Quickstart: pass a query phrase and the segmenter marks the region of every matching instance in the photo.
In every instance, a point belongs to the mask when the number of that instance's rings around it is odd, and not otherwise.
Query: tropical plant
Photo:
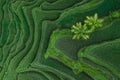
[[[74,24],[71,30],[71,33],[72,31],[75,35],[74,34],[73,39],[82,39],[80,38],[84,39],[88,39],[89,38],[89,34],[88,36],[89,32],[86,31],[88,30],[86,25],[84,24],[83,26],[81,22],[78,23],[77,22],[75,26]]]
[[[98,19],[98,14],[97,13],[92,17],[88,17],[90,16],[85,17],[88,19],[86,21],[85,19],[85,24],[86,24],[91,27],[97,28],[102,27],[102,25],[103,19]]]
[[[74,39],[78,39],[76,40],[81,39],[86,39],[84,40],[89,39],[90,33],[94,32],[96,29],[102,27],[102,25],[103,19],[98,19],[98,14],[96,13],[95,15],[90,17],[89,16],[85,17],[88,19],[85,20],[83,26],[81,22],[77,23],[75,24],[77,25],[73,25],[71,29],[71,32],[74,33],[73,38]]]

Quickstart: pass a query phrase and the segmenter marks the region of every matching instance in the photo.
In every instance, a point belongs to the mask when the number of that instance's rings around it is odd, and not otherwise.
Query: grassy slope
[[[90,73],[84,72],[77,74],[74,73],[71,69],[73,65],[70,63],[63,62],[54,58],[45,59],[44,56],[48,47],[49,43],[50,37],[53,31],[60,28],[62,29],[66,28],[70,28],[73,24],[79,21],[83,21],[85,18],[85,16],[94,15],[92,14],[97,13],[102,17],[108,15],[109,11],[113,11],[118,9],[120,8],[119,3],[115,0],[110,0],[109,2],[106,0],[75,0],[23,0],[0,0],[1,1],[0,6],[0,55],[0,69],[1,67],[0,76],[0,80],[41,80],[81,80],[92,80],[91,75],[94,79],[98,79],[93,77],[94,73]],[[113,25],[109,24],[108,27],[110,26],[112,27],[106,29],[109,34],[109,36],[104,37],[103,35],[104,32],[106,35],[106,31],[103,30],[103,34],[99,35],[99,31],[97,31],[93,34],[91,35],[91,41],[88,41],[88,43],[84,42],[84,45],[89,45],[102,42],[102,40],[107,40],[114,39],[119,37],[119,25],[117,29],[113,29]],[[74,63],[74,59],[78,58],[77,57],[76,52],[78,51],[74,50],[70,51],[71,52],[69,55],[69,49],[70,47],[65,46],[65,50],[62,51],[64,52],[66,50],[65,54],[67,54],[67,57],[66,55],[60,58],[64,60],[65,58],[69,60],[75,64],[74,68],[72,69],[76,69],[79,71],[76,67],[77,64]],[[78,43],[81,41],[74,42],[72,41],[73,40],[67,39],[71,41],[70,43],[74,44],[73,47],[77,45],[76,49],[78,50],[80,46]],[[67,29],[66,31],[65,29],[65,36],[66,38],[67,34],[71,36],[73,34],[69,34],[69,30],[66,34]],[[96,35],[101,36],[101,38],[97,37],[93,37]],[[60,35],[58,32],[55,36]],[[111,30],[114,32],[109,32],[109,29]],[[50,42],[50,44],[54,45],[53,43]],[[92,39],[96,40],[94,42]],[[60,37],[55,37],[58,38],[62,38]],[[102,73],[100,72],[98,71],[98,73]],[[97,38],[97,40],[95,39],[94,38]],[[113,36],[115,37],[110,37]],[[83,47],[82,45],[81,48]],[[75,56],[74,54],[75,51]],[[64,55],[63,53],[61,54]]]

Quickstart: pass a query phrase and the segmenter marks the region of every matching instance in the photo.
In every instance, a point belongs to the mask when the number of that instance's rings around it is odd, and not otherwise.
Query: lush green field
[[[0,80],[120,80],[120,0],[0,0]],[[103,19],[103,24],[101,28],[96,30],[91,34],[88,40],[79,39],[81,40],[73,40],[72,37],[73,35],[70,30],[73,25],[78,22],[84,22],[86,16],[93,16],[96,12],[99,16],[99,18]]]

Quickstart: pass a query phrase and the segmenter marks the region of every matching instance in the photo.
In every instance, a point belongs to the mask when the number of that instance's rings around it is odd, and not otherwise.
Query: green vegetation
[[[120,16],[119,18],[120,10],[120,0],[63,0],[0,0],[0,80],[120,80],[120,72],[119,68],[120,60],[119,62],[120,54],[119,56],[120,40],[119,42],[120,34]],[[75,24],[72,32],[70,29],[73,24]],[[79,34],[72,39],[74,35],[74,32]],[[87,19],[86,16],[90,16]],[[99,14],[99,19],[98,17]]]
[[[84,40],[89,39],[90,34],[96,30],[97,28],[102,27],[102,24],[103,20],[102,19],[98,19],[98,14],[96,14],[92,17],[87,16],[87,19],[85,20],[83,26],[81,22],[77,23],[75,24],[77,25],[73,25],[71,31],[72,32],[74,33],[73,39],[79,39],[77,40],[82,39],[86,39]]]
[[[71,32],[75,33],[74,34],[73,39],[78,39],[78,40],[82,38],[83,39],[88,39],[89,37],[89,32],[87,31],[88,29],[86,24],[82,25],[82,23],[80,22],[78,23],[75,24],[77,25],[73,25],[72,28]]]
[[[116,18],[120,18],[120,10],[115,11],[111,12],[110,11],[110,16],[108,16],[112,19]]]
[[[93,61],[89,60],[87,55],[86,59],[85,57],[84,59],[84,55],[87,53],[83,51],[88,48],[87,47],[101,44],[105,42],[109,42],[111,43],[107,46],[108,48],[102,47],[106,49],[105,51],[110,47],[112,46],[112,42],[115,40],[120,38],[120,19],[115,19],[117,20],[114,20],[108,24],[105,25],[103,25],[107,27],[102,27],[102,28],[97,30],[92,33],[90,38],[86,40],[82,40],[80,39],[76,41],[77,40],[72,40],[72,35],[71,30],[67,29],[62,30],[58,30],[54,31],[50,39],[50,41],[49,46],[45,55],[45,56],[47,59],[50,58],[57,60],[61,62],[65,65],[72,69],[75,74],[78,74],[84,71],[85,72],[94,79],[97,80],[109,80],[112,76],[112,80],[117,79],[119,78],[115,76],[117,73],[113,75],[111,75],[111,73],[108,68],[101,67],[107,64],[105,63],[100,65],[97,61],[97,59],[96,59]],[[108,59],[110,59],[108,58],[114,55],[107,55]],[[118,47],[119,46],[115,45],[117,47],[113,50],[117,49],[119,51]],[[98,52],[101,54],[102,50]],[[113,59],[116,59],[116,57],[113,57]],[[99,57],[103,56],[104,56],[105,53],[104,54]],[[80,50],[78,53],[78,49]],[[78,55],[79,53],[79,57],[78,59]],[[97,54],[96,52],[94,55]],[[102,62],[102,60],[99,61]],[[118,62],[117,65],[119,62],[118,60]],[[98,57],[100,56],[96,56]]]

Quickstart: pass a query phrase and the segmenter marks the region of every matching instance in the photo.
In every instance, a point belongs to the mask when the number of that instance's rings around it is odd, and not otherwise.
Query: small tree
[[[102,27],[102,25],[103,19],[98,19],[98,14],[93,15],[95,16],[89,17],[90,16],[85,17],[88,19],[85,20],[83,26],[81,22],[77,23],[75,24],[77,25],[73,25],[71,29],[71,32],[74,33],[73,38],[74,39],[78,39],[76,40],[82,39],[86,39],[84,40],[89,39],[90,35],[90,33],[94,32],[96,29]]]

